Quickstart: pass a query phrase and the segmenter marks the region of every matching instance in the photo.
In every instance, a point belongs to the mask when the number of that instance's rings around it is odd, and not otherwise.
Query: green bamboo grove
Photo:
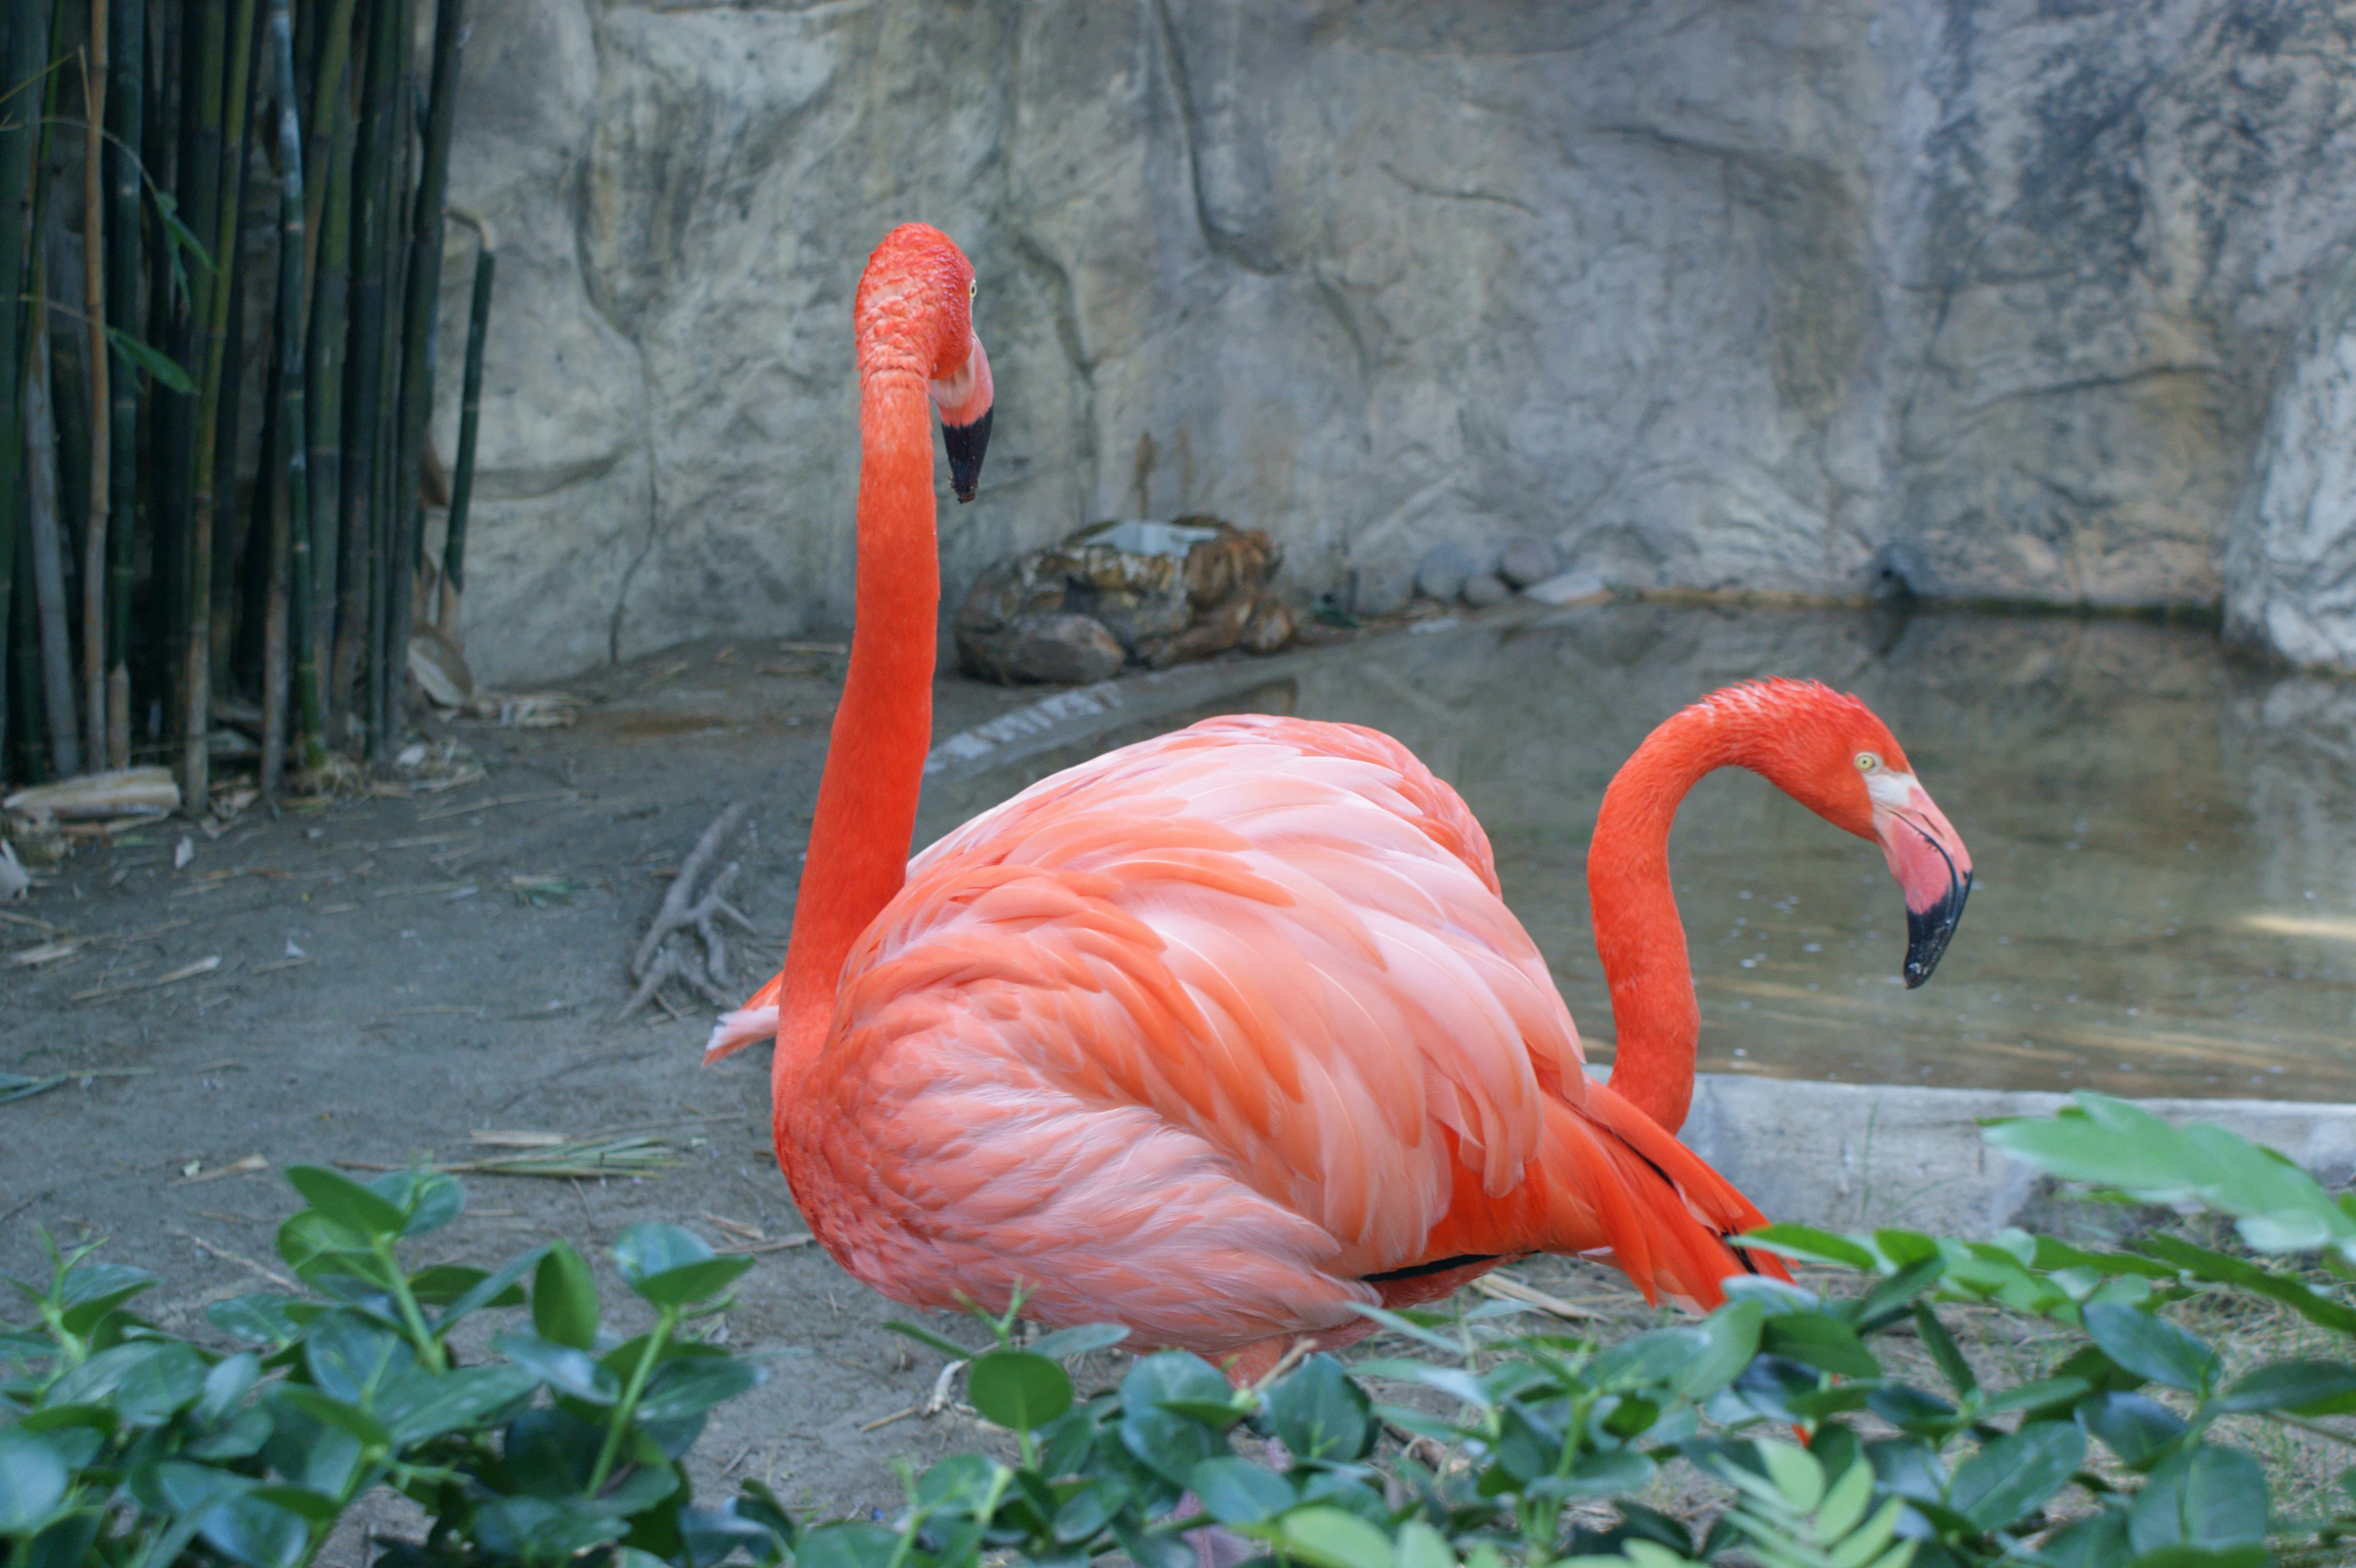
[[[490,226],[444,203],[465,32],[464,0],[0,0],[0,774],[11,786],[131,766],[169,763],[187,810],[202,814],[220,768],[253,768],[265,794],[336,753],[380,760],[400,736],[412,625],[455,616],[463,567],[495,242]],[[446,476],[430,444],[444,223],[454,218],[477,242],[456,456]],[[447,517],[429,560],[429,507]]]

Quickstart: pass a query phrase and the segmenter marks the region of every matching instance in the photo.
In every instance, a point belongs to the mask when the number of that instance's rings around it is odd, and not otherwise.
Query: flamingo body
[[[1673,1135],[1689,1103],[1698,1018],[1665,856],[1676,800],[1714,767],[1750,767],[1847,832],[1880,841],[1909,902],[1909,983],[1928,977],[1969,892],[1969,859],[1885,728],[1858,703],[1808,682],[1764,682],[1698,702],[1658,728],[1606,791],[1589,865],[1619,1044],[1611,1087],[1586,1079],[1575,1028],[1532,941],[1502,900],[1486,837],[1460,798],[1393,739],[1358,726],[1262,716],[1223,717],[1111,753],[1044,780],[907,861],[928,738],[938,578],[929,414],[938,413],[958,499],[974,496],[993,413],[991,373],[972,324],[973,269],[937,230],[905,224],[873,253],[855,298],[862,435],[856,624],[784,970],[744,1008],[721,1020],[706,1058],[770,1037],[775,1144],[811,1231],[849,1271],[891,1297],[925,1306],[1002,1308],[1019,1289],[1037,1321],[1126,1325],[1132,1343],[1226,1355],[1232,1378],[1264,1370],[1297,1336],[1344,1344],[1371,1326],[1359,1307],[1433,1299],[1505,1259],[1538,1251],[1608,1255],[1644,1292],[1709,1305],[1747,1262],[1724,1240],[1762,1217]]]
[[[1577,1031],[1532,940],[1501,898],[1487,839],[1462,800],[1393,739],[1355,725],[1236,715],[1123,748],[1045,779],[931,846],[845,960],[826,1045],[777,1116],[778,1147],[812,1230],[850,1271],[889,1296],[933,1307],[1004,1301],[1019,1283],[1040,1322],[1121,1321],[1142,1342],[1217,1352],[1306,1333],[1336,1341],[1364,1330],[1356,1305],[1430,1299],[1503,1258],[1537,1251],[1609,1253],[1647,1293],[1709,1302],[1736,1263],[1719,1237],[1762,1222],[1757,1211],[1653,1122],[1583,1074]],[[734,1031],[773,1032],[776,1015],[757,997]]]

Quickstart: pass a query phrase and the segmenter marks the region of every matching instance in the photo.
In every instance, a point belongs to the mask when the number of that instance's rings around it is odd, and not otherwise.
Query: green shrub
[[[1183,1352],[1138,1358],[1115,1387],[1080,1397],[1062,1362],[1120,1340],[1119,1328],[1073,1328],[1022,1344],[1014,1314],[982,1320],[993,1342],[979,1351],[910,1324],[897,1329],[969,1364],[968,1398],[1010,1456],[964,1453],[907,1476],[896,1519],[803,1524],[756,1486],[716,1506],[695,1503],[680,1463],[711,1407],[753,1386],[755,1369],[693,1337],[744,1266],[672,1226],[634,1227],[615,1249],[624,1277],[658,1312],[652,1332],[612,1344],[584,1262],[560,1241],[490,1273],[442,1266],[403,1273],[397,1241],[455,1218],[464,1196],[446,1176],[392,1176],[365,1187],[326,1170],[289,1173],[309,1205],[283,1227],[278,1246],[316,1295],[238,1297],[207,1314],[242,1350],[206,1349],[140,1324],[128,1305],[153,1276],[70,1255],[43,1289],[19,1284],[40,1321],[0,1341],[20,1374],[0,1389],[16,1420],[0,1430],[0,1527],[15,1568],[156,1568],[183,1558],[274,1568],[304,1563],[363,1491],[397,1487],[431,1518],[424,1540],[381,1544],[387,1568],[589,1559],[614,1568],[706,1567],[734,1555],[800,1568],[968,1568],[1020,1562],[1071,1568],[1119,1550],[1141,1568],[1194,1568],[1194,1534],[1214,1522],[1277,1563],[1323,1568],[1757,1563],[1774,1568],[1918,1568],[2005,1563],[2186,1568],[2329,1560],[2356,1516],[2286,1518],[2258,1458],[2223,1437],[2220,1422],[2266,1422],[2349,1445],[2330,1418],[2356,1412],[2356,1365],[2303,1359],[2239,1366],[2168,1315],[2176,1306],[2266,1303],[2343,1344],[2356,1326],[2341,1282],[2356,1273],[2356,1209],[2278,1157],[2209,1127],[2175,1130],[2122,1102],[2087,1094],[2057,1119],[1997,1126],[1990,1140],[2059,1176],[2139,1201],[2209,1210],[2239,1230],[2234,1252],[2163,1229],[2099,1251],[2016,1232],[1973,1243],[1890,1229],[1852,1235],[1773,1226],[1756,1244],[1858,1277],[1845,1294],[1742,1279],[1719,1312],[1612,1342],[1517,1330],[1503,1301],[1456,1314],[1376,1314],[1404,1353],[1355,1367],[1311,1355],[1248,1391]],[[1979,1303],[2043,1324],[2066,1348],[2031,1381],[1994,1388],[1976,1376],[1950,1327],[1955,1306]],[[461,1366],[446,1340],[452,1324],[486,1309],[527,1315],[490,1338],[498,1360]],[[1717,1500],[1707,1526],[1641,1501],[1665,1469]]]

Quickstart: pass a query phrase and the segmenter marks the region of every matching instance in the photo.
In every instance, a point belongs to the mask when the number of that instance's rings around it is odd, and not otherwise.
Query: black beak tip
[[[948,459],[953,490],[961,505],[975,499],[979,475],[986,452],[994,410],[985,410],[979,418],[965,425],[943,425],[944,441]]]
[[[1948,893],[1930,908],[1920,912],[1908,910],[1908,945],[1902,971],[1906,989],[1917,989],[1932,977],[1960,920],[1972,884],[1969,873],[1951,884]]]

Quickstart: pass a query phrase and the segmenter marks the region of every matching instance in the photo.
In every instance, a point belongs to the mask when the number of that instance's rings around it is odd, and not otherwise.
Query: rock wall
[[[976,259],[1000,410],[980,501],[944,512],[944,566],[953,596],[990,561],[1100,517],[1212,512],[1275,536],[1295,589],[1345,587],[1373,608],[1398,600],[1430,543],[1553,538],[1569,565],[1619,584],[1853,593],[1896,575],[1922,592],[2104,603],[2216,603],[2225,541],[2292,333],[2356,229],[2356,16],[2295,0],[1766,0],[1674,7],[1642,1],[890,0],[838,4],[476,0],[452,198],[495,219],[505,242],[486,395],[466,635],[479,673],[510,682],[711,633],[784,633],[848,615],[856,449],[848,302],[868,248],[895,221],[920,217],[951,231]],[[452,266],[442,362],[455,377],[465,268]]]

